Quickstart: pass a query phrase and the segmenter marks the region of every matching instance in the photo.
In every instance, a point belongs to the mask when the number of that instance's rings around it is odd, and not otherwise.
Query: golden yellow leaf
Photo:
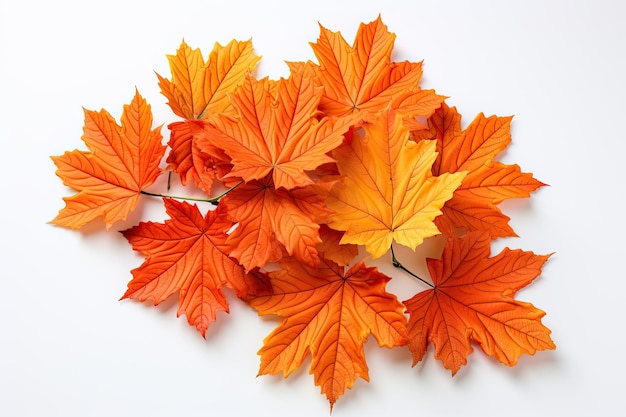
[[[374,258],[382,256],[388,251],[393,241],[414,249],[426,238],[440,233],[432,220],[441,213],[441,208],[461,182],[465,173],[446,173],[436,177],[431,174],[431,168],[436,156],[434,140],[417,143],[409,140],[409,133],[402,123],[402,114],[386,111],[372,123],[363,125],[363,132],[356,131],[352,142],[336,150],[333,154],[336,159],[340,174],[344,177],[344,182],[332,188],[327,203],[335,213],[329,216],[329,224],[333,229],[346,231],[340,243],[363,244]]]

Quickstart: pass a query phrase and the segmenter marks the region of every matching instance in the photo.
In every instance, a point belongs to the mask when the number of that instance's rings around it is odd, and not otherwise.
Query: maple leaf
[[[206,62],[204,60],[199,49],[192,49],[183,41],[177,51],[176,55],[167,55],[173,79],[169,80],[157,74],[161,91],[169,100],[168,104],[175,114],[187,120],[201,120],[209,118],[213,115],[226,111],[230,106],[228,94],[244,81],[245,77],[253,70],[260,57],[254,55],[251,41],[239,41],[233,40],[225,46],[216,43]]]
[[[181,175],[181,181],[184,186],[191,178],[201,188],[208,193],[217,175],[211,168],[214,163],[211,157],[202,155],[195,149],[193,131],[188,122],[195,120],[211,120],[221,113],[234,112],[228,94],[242,84],[245,78],[254,68],[260,57],[254,55],[251,41],[242,42],[234,40],[224,46],[216,43],[206,62],[205,62],[199,49],[192,49],[183,41],[175,55],[167,55],[172,75],[171,81],[157,74],[162,94],[168,98],[168,104],[175,114],[185,119],[181,122],[176,122],[169,125],[171,135],[168,144],[172,150],[169,154],[167,160],[169,168]],[[222,162],[218,157],[217,163]]]
[[[324,94],[320,102],[320,110],[328,115],[338,116],[356,111],[364,113],[363,118],[368,119],[370,113],[377,113],[385,109],[392,100],[403,104],[396,109],[403,109],[410,117],[429,116],[440,105],[444,98],[429,90],[421,90],[418,84],[422,74],[422,63],[403,62],[398,64],[390,61],[396,35],[389,32],[379,16],[377,20],[359,26],[353,46],[349,46],[339,32],[333,32],[320,25],[320,36],[317,42],[310,44],[320,64],[314,67],[324,87]]]
[[[438,156],[433,166],[433,175],[439,175],[445,172],[452,172],[466,171],[467,175],[452,197],[442,208],[442,215],[435,221],[440,230],[447,235],[452,235],[456,229],[463,228],[468,231],[479,230],[487,230],[493,238],[517,235],[508,223],[509,218],[501,212],[497,205],[505,199],[529,197],[531,193],[545,184],[533,178],[532,174],[521,172],[519,165],[508,165],[492,160],[511,142],[510,129],[511,117],[485,117],[481,112],[465,130],[460,129],[461,117],[454,107],[450,108],[444,103],[429,120],[430,129],[412,133],[416,141],[435,139],[437,143]]]
[[[318,252],[316,246],[320,242],[318,216],[328,211],[324,203],[324,197],[317,192],[317,188],[310,186],[287,190],[274,188],[271,177],[267,176],[263,181],[254,181],[241,185],[224,197],[219,204],[224,206],[230,220],[239,223],[228,239],[231,254],[248,270],[258,267],[264,267],[267,262],[278,261],[283,255],[283,249],[289,254],[310,265],[315,265],[318,261]]]
[[[58,169],[56,173],[64,183],[78,191],[74,196],[64,198],[66,205],[50,223],[77,229],[101,215],[108,231],[114,222],[125,219],[130,211],[135,208],[141,192],[152,184],[161,172],[159,165],[166,148],[161,142],[160,127],[152,130],[152,116],[150,107],[137,91],[130,104],[124,106],[120,126],[108,112],[104,109],[99,112],[84,110],[85,118],[82,138],[91,152],[76,150],[52,158]]]
[[[506,248],[498,255],[490,258],[490,236],[485,232],[469,232],[464,238],[452,237],[444,249],[441,260],[426,259],[434,287],[419,293],[404,303],[410,316],[408,324],[409,347],[412,352],[414,365],[422,359],[430,342],[435,344],[435,355],[453,375],[467,362],[466,358],[472,351],[470,340],[477,342],[484,352],[509,366],[514,366],[522,353],[533,354],[538,350],[554,349],[555,345],[550,337],[550,330],[540,322],[545,313],[528,303],[518,301],[513,298],[516,292],[530,283],[541,273],[541,268],[549,257]]]
[[[391,111],[386,111],[372,123],[363,125],[363,133],[356,132],[351,144],[338,148],[333,154],[337,161],[339,171],[343,176],[344,182],[330,189],[327,205],[335,212],[329,216],[328,223],[331,228],[346,231],[340,243],[364,244],[368,252],[375,258],[382,256],[388,251],[393,241],[414,249],[426,238],[440,233],[432,220],[441,213],[440,209],[460,183],[465,173],[443,174],[436,177],[431,174],[431,166],[436,157],[434,141],[423,141],[416,143],[410,140],[408,131],[402,122],[402,115]]]
[[[231,157],[232,170],[227,176],[239,177],[248,182],[262,179],[271,174],[275,187],[288,189],[314,184],[305,171],[311,171],[320,166],[333,160],[326,154],[342,143],[343,136],[354,119],[342,118],[338,120],[327,118],[318,119],[318,104],[322,91],[315,78],[298,72],[291,72],[290,78],[274,81],[266,78],[259,80],[249,76],[244,84],[230,96],[238,115],[237,119],[224,114],[216,121],[206,124],[205,135],[198,138],[198,146],[210,153],[213,148],[221,149]]]
[[[225,287],[233,289],[239,297],[245,297],[250,292],[259,293],[258,281],[247,275],[239,264],[229,256],[225,242],[228,236],[226,232],[232,227],[232,222],[226,219],[221,208],[208,211],[204,217],[195,205],[170,199],[164,199],[166,211],[170,218],[163,223],[144,222],[122,233],[135,250],[145,255],[146,259],[142,265],[132,271],[133,277],[123,298],[136,299],[143,302],[151,298],[156,306],[174,293],[179,292],[179,301],[178,316],[185,314],[190,325],[194,326],[204,336],[211,322],[215,321],[217,311],[229,311],[227,301],[221,289]]]
[[[346,271],[332,261],[322,259],[316,267],[307,266],[292,258],[284,258],[281,262],[282,270],[271,272],[269,276],[273,291],[271,295],[256,297],[250,300],[250,305],[257,309],[260,315],[275,314],[283,318],[282,322],[265,340],[259,352],[261,356],[260,375],[282,373],[286,377],[299,367],[309,353],[312,357],[310,373],[314,374],[315,383],[327,397],[332,407],[340,395],[353,386],[357,376],[369,381],[363,346],[369,334],[373,334],[381,347],[392,348],[406,343],[406,319],[403,313],[403,307],[393,295],[386,292],[384,287],[390,278],[371,267],[366,267],[362,261]]]

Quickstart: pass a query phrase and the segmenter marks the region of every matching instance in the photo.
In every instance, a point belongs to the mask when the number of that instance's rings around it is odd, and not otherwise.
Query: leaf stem
[[[393,266],[402,270],[409,274],[409,275],[413,277],[432,288],[434,288],[434,285],[433,285],[417,275],[408,269],[403,265],[399,262],[395,255],[394,248],[393,250],[393,245],[391,245],[392,262]]]
[[[206,202],[210,203],[214,205],[218,205],[220,199],[235,189],[244,182],[241,181],[219,195],[215,197],[209,198],[201,198],[178,196],[169,195],[165,194],[155,193],[141,190],[140,193],[146,195],[155,197],[168,198],[180,200],[197,201],[202,202]]]
[[[245,181],[241,180],[236,184],[219,195],[208,200],[208,202],[209,202],[216,205],[219,201],[219,200],[238,187]]]

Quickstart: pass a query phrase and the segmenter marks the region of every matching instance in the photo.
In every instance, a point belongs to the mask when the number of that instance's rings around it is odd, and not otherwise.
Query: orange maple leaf
[[[347,271],[333,262],[324,259],[315,267],[306,266],[292,258],[284,258],[281,262],[282,270],[268,273],[273,290],[271,295],[252,298],[250,302],[260,315],[275,314],[283,318],[282,322],[265,340],[259,352],[261,356],[260,375],[282,373],[286,377],[299,367],[309,353],[312,357],[310,373],[314,374],[315,383],[327,397],[332,407],[340,395],[352,387],[357,377],[369,380],[363,345],[371,332],[380,346],[390,348],[406,343],[406,319],[403,313],[403,307],[393,295],[386,292],[384,287],[390,278],[360,261]]]
[[[466,358],[472,351],[470,339],[479,344],[483,352],[512,367],[523,353],[534,354],[537,350],[554,349],[555,345],[550,337],[550,330],[540,322],[545,313],[528,303],[514,300],[515,293],[533,281],[541,272],[542,267],[549,257],[519,250],[505,249],[495,257],[489,257],[491,238],[487,232],[470,232],[464,238],[452,237],[445,248],[441,260],[426,259],[434,287],[418,294],[404,302],[410,315],[408,325],[409,347],[412,352],[414,365],[422,359],[430,342],[435,345],[435,355],[453,375],[467,362]]]
[[[152,130],[152,116],[150,107],[137,91],[130,104],[124,106],[120,127],[106,109],[99,112],[85,110],[84,135],[81,137],[91,152],[76,150],[52,158],[58,169],[56,173],[64,183],[78,191],[74,196],[64,198],[66,205],[50,223],[77,229],[101,215],[108,231],[114,222],[125,219],[130,211],[135,208],[141,192],[152,184],[161,172],[159,165],[166,148],[161,142],[160,127]]]
[[[311,171],[321,165],[333,161],[326,154],[341,144],[345,133],[352,122],[353,118],[342,118],[338,120],[327,118],[318,119],[318,105],[322,90],[317,84],[316,78],[309,76],[304,72],[292,71],[289,78],[276,81],[265,78],[259,81],[250,76],[230,97],[238,115],[237,119],[224,114],[217,120],[206,124],[204,136],[198,138],[198,146],[209,153],[216,148],[221,149],[231,157],[232,170],[227,176],[239,177],[248,182],[262,179],[271,174],[275,188],[291,189],[297,187],[310,185],[314,183],[305,171]]]
[[[223,159],[211,160],[215,157],[200,153],[194,146],[193,129],[187,124],[193,120],[211,120],[221,113],[235,112],[227,95],[244,82],[245,77],[254,69],[260,57],[254,55],[251,41],[242,42],[234,40],[223,46],[216,43],[206,62],[205,62],[199,49],[192,49],[183,41],[175,55],[168,55],[172,76],[169,80],[157,74],[162,94],[168,98],[168,103],[175,114],[185,119],[181,122],[176,122],[169,125],[171,135],[168,144],[171,149],[167,159],[169,168],[180,174],[183,186],[191,179],[201,188],[209,193],[214,179],[219,175],[212,169],[215,163],[221,163]]]
[[[363,133],[356,131],[351,143],[336,149],[333,154],[337,161],[337,167],[345,180],[331,189],[327,203],[334,212],[328,218],[328,224],[333,229],[346,231],[340,243],[364,244],[368,252],[375,258],[382,256],[388,251],[393,241],[414,249],[426,238],[440,233],[432,220],[441,213],[440,209],[460,183],[465,173],[443,174],[436,177],[431,174],[432,164],[436,157],[434,141],[423,141],[416,143],[410,140],[408,130],[403,124],[402,115],[392,111],[385,111],[371,123],[363,125]]]
[[[179,292],[179,302],[178,315],[185,314],[190,325],[194,326],[204,336],[211,322],[215,321],[217,311],[229,311],[228,303],[221,289],[225,287],[233,289],[239,297],[244,297],[251,292],[257,293],[260,289],[255,287],[257,280],[247,275],[241,266],[229,256],[226,243],[227,232],[233,225],[223,214],[223,210],[219,207],[215,210],[209,210],[204,218],[195,205],[170,199],[164,199],[166,211],[170,218],[163,223],[143,222],[123,233],[134,249],[147,256],[145,262],[139,267],[132,271],[133,277],[122,299],[128,298],[143,301],[152,299],[156,306],[174,293]]]
[[[267,262],[278,261],[283,255],[283,250],[305,263],[315,265],[318,261],[318,252],[316,246],[320,243],[318,217],[328,212],[323,197],[312,186],[296,188],[291,190],[275,189],[270,176],[260,181],[253,181],[239,186],[224,197],[220,202],[230,219],[238,224],[228,239],[231,254],[248,270],[258,267],[264,267]]]
[[[444,103],[429,120],[430,129],[414,132],[413,136],[416,141],[436,139],[438,155],[433,165],[433,175],[439,175],[445,172],[456,172],[463,171],[468,172],[462,183],[455,191],[453,197],[442,207],[442,215],[435,222],[443,234],[452,235],[456,229],[463,228],[468,231],[479,230],[487,230],[492,238],[511,236],[517,236],[508,223],[509,218],[501,212],[497,205],[505,199],[529,197],[531,192],[546,184],[537,180],[529,173],[522,173],[518,165],[507,165],[493,160],[511,142],[510,129],[511,117],[485,117],[481,112],[465,130],[461,129],[461,116],[454,107],[450,108]]]
[[[377,20],[359,26],[353,46],[348,45],[339,32],[333,32],[320,25],[320,36],[317,42],[311,44],[320,65],[313,65],[324,87],[324,94],[320,102],[320,110],[328,115],[341,116],[355,111],[363,113],[363,118],[368,119],[370,113],[377,113],[385,109],[392,100],[399,104],[395,109],[403,109],[409,117],[428,116],[440,105],[444,98],[429,90],[421,90],[418,84],[422,74],[422,63],[403,62],[399,63],[390,61],[396,35],[389,32],[379,16]]]

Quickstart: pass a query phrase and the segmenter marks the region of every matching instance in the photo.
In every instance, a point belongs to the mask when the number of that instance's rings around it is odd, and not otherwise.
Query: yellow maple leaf
[[[433,221],[441,212],[441,208],[460,184],[466,173],[445,173],[437,177],[431,174],[431,167],[436,158],[435,141],[412,142],[409,138],[409,131],[402,123],[402,114],[388,110],[370,124],[364,124],[363,129],[356,130],[352,141],[334,152],[340,174],[344,177],[344,181],[331,189],[327,203],[334,212],[329,218],[329,226],[337,230],[346,231],[340,243],[364,244],[368,252],[375,258],[382,256],[388,251],[393,241],[414,249],[426,238],[440,233]]]

